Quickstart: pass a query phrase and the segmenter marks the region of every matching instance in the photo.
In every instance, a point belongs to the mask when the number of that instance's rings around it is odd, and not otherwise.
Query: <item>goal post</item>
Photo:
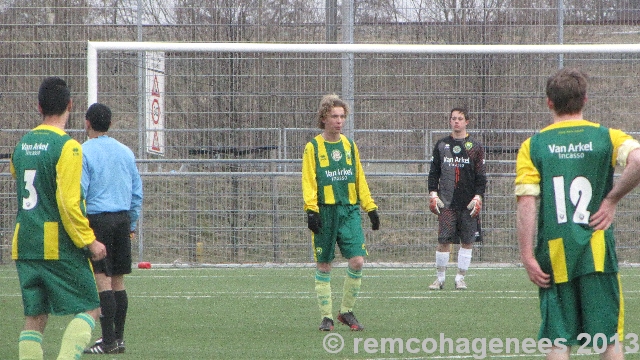
[[[112,105],[118,115],[118,136],[130,147],[137,143],[146,184],[144,224],[137,242],[139,258],[156,263],[183,260],[199,263],[302,262],[309,260],[308,231],[302,219],[299,174],[305,144],[317,133],[317,103],[325,94],[337,93],[352,106],[349,115],[356,118],[351,137],[357,142],[369,184],[387,223],[382,232],[366,232],[371,262],[421,262],[432,256],[437,221],[424,207],[429,159],[436,140],[448,133],[448,109],[465,105],[473,120],[469,131],[485,144],[488,153],[487,174],[491,183],[483,214],[484,243],[478,250],[479,262],[518,262],[513,193],[515,154],[523,140],[549,123],[549,113],[544,102],[544,85],[548,76],[564,65],[583,68],[591,77],[586,119],[631,131],[638,129],[640,93],[635,75],[640,53],[640,44],[482,45],[322,44],[128,42],[87,42],[88,104],[100,101]],[[137,101],[149,90],[139,84],[149,81],[147,55],[165,51],[167,90],[160,90],[169,128],[161,128],[167,140],[162,158],[144,153],[141,139],[149,139],[143,116],[155,115]],[[620,260],[636,258],[640,248],[634,235],[639,230],[631,204],[640,198],[640,192],[635,192],[621,206],[617,240],[621,246]]]
[[[97,103],[98,95],[98,51],[174,51],[197,52],[261,52],[284,53],[355,53],[402,54],[529,54],[538,53],[542,54],[597,53],[640,53],[640,44],[565,44],[531,45],[520,44],[506,45],[452,45],[368,44],[294,44],[272,43],[195,43],[173,42],[102,42],[88,41],[87,52],[88,104]]]

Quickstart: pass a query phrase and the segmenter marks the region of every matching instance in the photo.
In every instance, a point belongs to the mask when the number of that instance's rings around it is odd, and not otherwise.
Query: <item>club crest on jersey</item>
[[[348,164],[349,163],[351,162],[351,153],[350,151],[346,151],[345,153],[345,157]]]
[[[331,152],[331,157],[335,162],[340,161],[342,157],[342,153],[337,149],[336,149]]]
[[[453,147],[453,153],[457,154],[461,152],[461,147],[457,145]]]
[[[464,146],[466,150],[470,150],[473,146],[473,143],[471,142],[465,142]]]

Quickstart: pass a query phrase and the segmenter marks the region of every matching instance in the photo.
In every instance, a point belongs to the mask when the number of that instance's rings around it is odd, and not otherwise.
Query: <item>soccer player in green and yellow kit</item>
[[[57,360],[79,359],[91,337],[91,333],[100,314],[100,306],[96,284],[87,254],[96,261],[106,257],[106,247],[96,239],[84,212],[84,200],[81,189],[82,153],[81,145],[64,131],[72,105],[69,88],[62,79],[55,77],[45,78],[40,87],[38,97],[38,108],[43,117],[42,123],[23,136],[15,148],[11,158],[10,169],[16,181],[18,210],[12,244],[12,257],[16,264],[22,295],[25,319],[25,326],[19,337],[19,359],[43,359],[42,341],[49,314],[60,315],[75,315],[66,328]]]
[[[312,232],[312,242],[314,257],[317,264],[315,279],[315,287],[322,320],[319,329],[323,331],[330,331],[334,328],[330,281],[331,263],[335,257],[335,247],[337,243],[342,255],[348,259],[347,275],[345,279],[342,303],[337,318],[341,322],[357,332],[364,329],[353,313],[353,307],[360,290],[364,258],[367,254],[359,207],[368,213],[373,230],[379,230],[380,222],[376,205],[371,195],[361,164],[358,149],[355,143],[341,133],[348,111],[348,105],[336,95],[327,95],[322,98],[318,112],[318,127],[324,131],[307,143],[304,152],[302,167],[302,186],[304,202],[304,209],[307,213],[308,227]]]
[[[617,203],[640,182],[640,143],[620,130],[611,129],[583,119],[582,110],[587,98],[587,77],[581,70],[564,68],[548,79],[546,87],[547,105],[553,114],[553,123],[523,143],[517,156],[515,190],[517,198],[517,229],[521,260],[531,281],[539,287],[540,307],[542,317],[539,338],[550,340],[553,345],[546,359],[568,359],[573,345],[584,344],[602,349],[600,359],[624,359],[621,343],[623,337],[624,311],[612,223]],[[616,163],[625,168],[614,184],[613,178]],[[537,246],[533,245],[537,236]]]

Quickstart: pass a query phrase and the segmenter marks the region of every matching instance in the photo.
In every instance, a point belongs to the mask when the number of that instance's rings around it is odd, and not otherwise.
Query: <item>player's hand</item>
[[[596,230],[606,230],[610,227],[613,222],[615,216],[616,210],[616,203],[612,202],[612,201],[605,197],[601,203],[600,207],[595,213],[591,214],[589,221],[589,225]]]
[[[134,240],[135,238],[135,231],[130,231],[130,240]]]
[[[97,261],[101,260],[105,258],[107,254],[107,251],[105,245],[96,239],[96,240],[89,245],[88,244],[88,248],[91,253],[91,260],[96,261]]]
[[[538,286],[542,288],[549,288],[550,286],[551,277],[548,273],[543,272],[539,265],[539,264],[535,258],[531,257],[523,260],[523,266],[524,266],[531,281]]]
[[[438,196],[437,192],[434,191],[430,193],[430,208],[431,212],[437,215],[441,214],[440,213],[440,209],[444,207],[444,204]]]
[[[320,214],[312,211],[307,212],[307,223],[308,227],[314,234],[318,234],[320,231],[322,227],[322,223],[321,219]]]
[[[467,208],[468,209],[472,211],[470,213],[471,217],[475,217],[479,215],[481,211],[482,207],[482,197],[479,195],[475,195],[474,197],[468,205]]]
[[[372,231],[373,230],[379,230],[380,226],[380,220],[377,210],[373,210],[367,213],[371,222]]]

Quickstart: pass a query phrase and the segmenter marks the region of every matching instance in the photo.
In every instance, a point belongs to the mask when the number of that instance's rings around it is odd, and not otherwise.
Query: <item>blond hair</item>
[[[347,115],[349,110],[348,105],[345,101],[341,100],[336,94],[327,94],[321,99],[318,111],[317,121],[319,129],[324,129],[325,127],[323,121],[333,108],[338,107],[342,107],[344,110],[345,116]]]

